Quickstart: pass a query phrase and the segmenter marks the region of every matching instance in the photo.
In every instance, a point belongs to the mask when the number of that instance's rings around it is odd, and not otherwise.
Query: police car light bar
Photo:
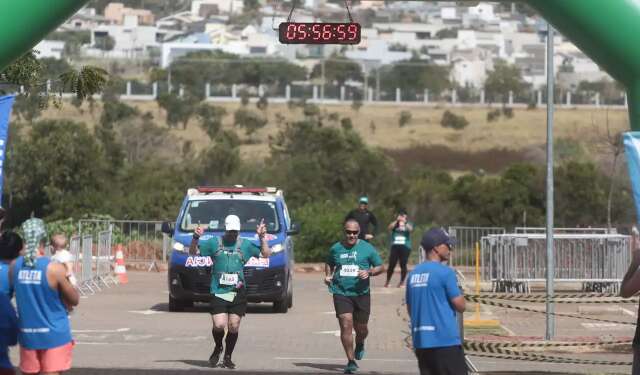
[[[212,193],[216,192],[223,193],[252,193],[256,194],[261,193],[265,193],[269,192],[268,188],[239,187],[218,187],[200,186],[196,188],[199,193]]]

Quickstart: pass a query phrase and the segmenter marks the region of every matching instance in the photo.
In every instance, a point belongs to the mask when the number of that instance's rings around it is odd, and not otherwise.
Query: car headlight
[[[173,241],[172,249],[175,251],[186,252],[185,247],[182,243],[175,241]]]
[[[284,246],[283,248],[282,244],[277,244],[271,247],[271,251],[272,253],[276,253],[280,252],[284,250]]]

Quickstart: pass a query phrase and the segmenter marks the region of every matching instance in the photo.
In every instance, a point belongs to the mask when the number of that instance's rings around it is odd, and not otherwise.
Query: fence
[[[166,235],[161,232],[162,221],[124,220],[91,220],[85,219],[78,222],[78,232],[82,235],[88,234],[95,237],[102,231],[112,228],[111,243],[118,244],[123,246],[123,252],[127,263],[135,263],[147,265],[149,270],[157,266],[158,261],[166,262],[168,249],[170,245],[170,241]]]
[[[450,226],[448,230],[450,237],[455,238],[456,242],[454,253],[451,259],[451,265],[455,267],[470,267],[475,265],[475,245],[485,236],[495,234],[504,234],[506,231],[504,227],[481,227],[459,226]]]
[[[76,278],[78,287],[80,291],[83,295],[96,293],[106,287],[108,288],[118,283],[113,275],[112,266],[114,259],[111,248],[112,231],[110,227],[108,230],[99,232],[96,237],[89,235],[75,236],[71,237],[69,249],[72,255],[73,263],[73,272]],[[94,238],[97,238],[97,244],[94,244]]]
[[[584,291],[617,291],[630,261],[631,251],[631,237],[617,234],[577,234],[555,234],[553,254],[555,261],[554,280],[558,282],[581,282]],[[546,234],[522,233],[520,234],[510,234],[488,235],[481,239],[481,264],[483,280],[492,282],[494,291],[528,292],[531,282],[546,280]]]
[[[609,229],[607,228],[588,228],[554,228],[554,233],[581,233],[585,234],[589,233],[596,234],[608,234],[606,233],[616,234],[617,230],[614,228]],[[515,227],[514,233],[546,233],[546,228],[542,227]]]

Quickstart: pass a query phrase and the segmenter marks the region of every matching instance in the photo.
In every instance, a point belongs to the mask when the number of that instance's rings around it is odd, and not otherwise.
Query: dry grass
[[[324,114],[337,113],[339,118],[350,117],[355,128],[370,145],[391,149],[405,149],[414,146],[443,146],[460,152],[471,153],[502,149],[516,151],[538,146],[546,141],[546,112],[545,108],[532,110],[514,109],[515,116],[511,119],[501,118],[497,121],[489,123],[486,119],[488,108],[407,107],[393,106],[362,106],[357,112],[348,105],[326,105],[321,108]],[[628,113],[624,110],[586,109],[558,109],[555,118],[555,137],[575,139],[589,146],[606,137],[607,116],[612,131],[628,130]],[[244,157],[262,157],[268,154],[268,136],[277,134],[276,114],[282,115],[289,121],[303,119],[302,109],[290,110],[287,105],[270,103],[266,112],[270,122],[267,127],[259,131],[255,137],[259,143],[243,145],[241,150]],[[44,118],[54,119],[71,119],[92,125],[99,120],[101,108],[99,104],[93,116],[85,105],[81,113],[66,101],[61,110],[51,108],[46,111]],[[210,141],[193,119],[187,130],[175,129],[171,132],[180,139],[192,141],[196,149],[204,148]],[[445,109],[466,117],[470,124],[463,132],[444,128],[439,123]],[[130,102],[143,112],[151,112],[160,124],[165,124],[165,115],[155,102]],[[220,104],[228,113],[224,121],[225,128],[233,128],[233,112],[241,106],[234,103]],[[413,114],[410,123],[402,128],[398,126],[399,113],[405,109]],[[339,126],[339,122],[325,121],[326,126]],[[251,103],[248,108],[257,109]],[[375,124],[375,131],[372,130],[371,123]]]

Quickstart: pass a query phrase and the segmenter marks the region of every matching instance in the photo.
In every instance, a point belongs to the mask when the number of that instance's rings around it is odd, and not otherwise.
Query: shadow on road
[[[206,360],[195,360],[187,359],[185,360],[164,360],[154,361],[157,363],[181,363],[186,364],[191,366],[204,368],[213,369]]]
[[[258,304],[254,303],[250,303],[247,308],[247,314],[275,314],[271,303],[264,303]],[[193,307],[189,307],[184,309],[183,313],[209,313],[209,303],[195,303]],[[165,312],[169,312],[168,303],[158,303],[150,307],[150,310],[157,311]]]
[[[116,369],[76,368],[64,373],[71,375],[110,375],[114,374],[123,375],[164,375],[179,374],[202,373],[223,373],[237,375],[268,374],[306,375],[321,374],[326,374],[326,372],[313,372],[309,371],[301,372],[288,372],[280,370],[268,371],[254,371],[231,370],[220,368],[210,368],[206,370],[192,369]],[[181,362],[188,363],[188,361],[177,360],[176,362]]]
[[[334,364],[309,363],[305,362],[303,363],[292,363],[297,367],[306,367],[318,370],[333,371],[341,371],[344,369],[344,365]]]

